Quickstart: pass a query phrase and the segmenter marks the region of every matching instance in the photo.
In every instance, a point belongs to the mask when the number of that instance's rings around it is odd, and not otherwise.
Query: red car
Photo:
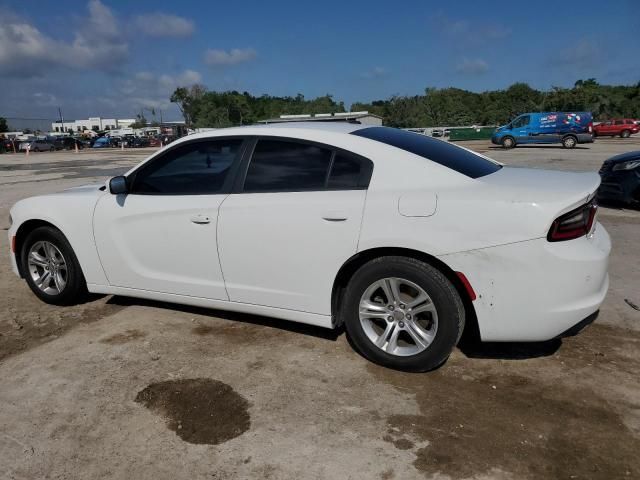
[[[637,134],[640,130],[640,125],[638,125],[634,119],[612,119],[600,123],[592,128],[594,136],[619,136],[623,138],[628,138],[632,134]]]

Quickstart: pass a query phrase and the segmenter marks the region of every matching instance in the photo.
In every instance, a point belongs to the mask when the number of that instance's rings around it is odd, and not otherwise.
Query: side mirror
[[[109,184],[110,193],[115,195],[116,194],[124,194],[128,193],[127,181],[125,176],[117,176],[110,179]]]

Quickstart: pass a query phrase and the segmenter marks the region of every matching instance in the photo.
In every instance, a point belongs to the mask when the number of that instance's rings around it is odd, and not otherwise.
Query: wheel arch
[[[480,338],[476,313],[469,292],[461,279],[453,269],[437,258],[424,252],[408,248],[396,247],[375,247],[356,253],[344,263],[338,272],[334,280],[331,297],[331,305],[332,321],[337,322],[337,312],[349,280],[361,266],[374,259],[385,256],[402,256],[422,261],[437,269],[446,276],[456,289],[464,305],[466,319],[463,339],[475,340]],[[340,327],[336,322],[335,327]]]
[[[64,235],[64,232],[56,225],[48,221],[41,219],[30,219],[23,222],[16,231],[15,250],[16,262],[21,279],[24,278],[24,274],[21,256],[23,245],[29,233],[40,227],[49,227],[54,228],[59,231]]]

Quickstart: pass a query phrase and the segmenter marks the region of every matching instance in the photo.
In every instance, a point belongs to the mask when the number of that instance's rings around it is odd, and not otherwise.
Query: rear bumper
[[[609,235],[599,223],[592,238],[583,237],[565,242],[547,242],[545,238],[468,252],[441,256],[441,260],[457,271],[464,272],[478,297],[473,303],[477,316],[481,339],[485,341],[544,341],[557,337],[570,329],[598,310],[606,295],[609,286],[608,263],[611,246]]]
[[[589,133],[581,133],[576,135],[579,144],[586,143],[592,143],[594,142],[593,137],[593,135]]]

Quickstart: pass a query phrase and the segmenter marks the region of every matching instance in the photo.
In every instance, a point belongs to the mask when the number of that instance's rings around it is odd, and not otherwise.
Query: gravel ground
[[[63,308],[43,305],[9,269],[7,236],[0,237],[0,478],[109,478],[166,479],[184,478],[363,479],[462,478],[493,479],[597,479],[640,478],[640,313],[626,301],[640,306],[640,254],[638,247],[640,211],[604,208],[599,218],[612,236],[611,289],[595,323],[576,337],[539,344],[486,344],[457,349],[443,368],[427,374],[406,374],[373,366],[352,351],[344,334],[267,318],[198,309],[118,297],[95,298],[83,305]],[[17,199],[97,181],[127,170],[153,150],[50,153],[0,156],[0,228],[7,228],[8,209]],[[592,145],[570,151],[555,147],[534,147],[503,151],[480,141],[464,143],[507,164],[578,171],[597,171],[603,160],[617,153],[640,148],[640,139],[603,139]]]

